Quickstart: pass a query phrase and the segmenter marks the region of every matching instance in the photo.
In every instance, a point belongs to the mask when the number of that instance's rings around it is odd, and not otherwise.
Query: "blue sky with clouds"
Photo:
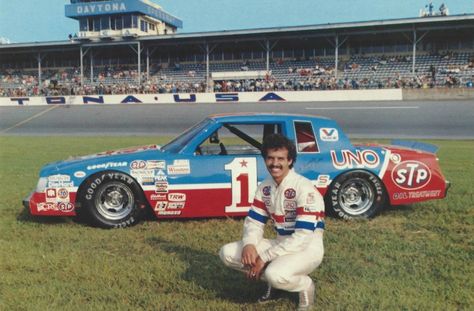
[[[421,9],[431,1],[425,0],[360,0],[356,1],[344,0],[294,0],[290,1],[280,0],[166,0],[154,0],[167,12],[178,17],[184,21],[184,27],[178,31],[182,33],[196,32],[245,29],[286,26],[309,25],[346,22],[417,17]],[[70,0],[0,0],[0,37],[8,38],[12,42],[33,42],[65,40],[70,33],[75,33],[79,30],[77,21],[65,17],[64,7]],[[474,14],[474,0],[447,0],[445,1],[432,1],[436,11],[443,2],[448,6],[450,14]]]

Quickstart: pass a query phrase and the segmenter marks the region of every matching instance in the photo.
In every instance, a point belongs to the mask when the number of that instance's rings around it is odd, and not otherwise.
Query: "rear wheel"
[[[378,211],[382,208],[385,203],[385,193],[383,185],[377,176],[365,171],[352,171],[339,176],[331,185],[328,193],[326,196],[326,207],[338,217],[343,219],[364,218],[370,218],[376,215]]]
[[[143,216],[143,211],[145,206],[142,202],[141,197],[142,191],[136,182],[129,176],[120,172],[104,172],[95,175],[88,179],[83,191],[82,205],[90,220],[95,225],[104,228],[115,228],[131,226],[139,222]]]

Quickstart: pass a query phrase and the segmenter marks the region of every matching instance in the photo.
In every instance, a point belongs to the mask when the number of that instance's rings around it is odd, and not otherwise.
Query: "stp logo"
[[[395,184],[401,188],[407,190],[414,190],[422,188],[427,185],[431,178],[431,172],[427,165],[420,162],[411,160],[402,162],[395,166],[392,172],[392,179]]]
[[[132,162],[131,161],[130,168],[133,169],[143,169],[147,167],[147,165],[146,161],[142,160],[136,160]]]
[[[294,189],[290,188],[289,187],[286,191],[285,189],[284,195],[286,199],[294,199],[296,196],[296,191]]]

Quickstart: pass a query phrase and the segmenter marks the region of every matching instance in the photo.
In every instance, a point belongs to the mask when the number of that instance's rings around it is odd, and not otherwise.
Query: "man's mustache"
[[[282,169],[282,166],[280,165],[270,165],[269,168],[271,169],[275,168],[280,169]]]

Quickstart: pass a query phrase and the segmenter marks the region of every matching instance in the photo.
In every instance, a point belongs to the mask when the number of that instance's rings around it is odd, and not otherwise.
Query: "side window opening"
[[[196,149],[195,154],[198,155],[259,155],[261,152],[261,147],[264,137],[273,133],[281,133],[281,124],[236,124],[226,123],[204,140]]]
[[[295,126],[296,140],[297,151],[301,153],[314,153],[319,152],[319,149],[311,122],[295,121],[294,126]]]

